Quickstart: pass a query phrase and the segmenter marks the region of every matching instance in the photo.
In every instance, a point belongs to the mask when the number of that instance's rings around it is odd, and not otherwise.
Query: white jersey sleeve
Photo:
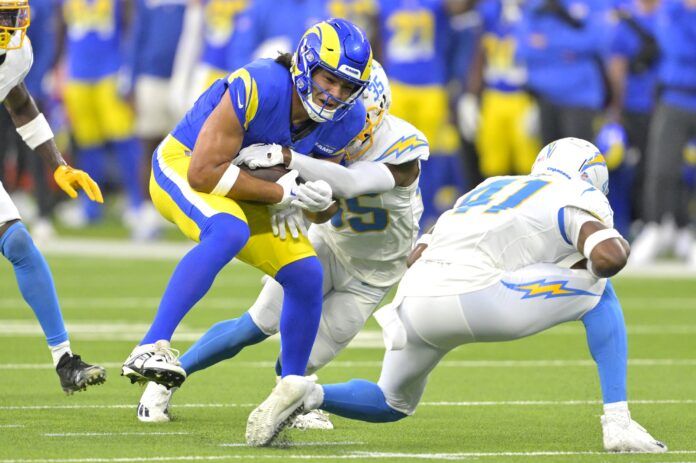
[[[6,53],[4,62],[0,66],[0,101],[4,101],[11,90],[22,82],[30,70],[33,63],[33,52],[29,39],[25,37],[21,47],[17,49],[9,50]],[[19,34],[15,34],[11,40],[10,44],[16,44],[21,38]]]
[[[340,201],[341,211],[328,223],[319,225],[317,230],[348,273],[364,283],[379,287],[388,287],[397,282],[406,270],[406,259],[417,237],[419,228],[418,224],[423,211],[417,180],[407,187],[396,186],[380,194],[368,194]],[[396,165],[417,160],[426,160],[429,155],[429,147],[423,134],[410,124],[388,114],[375,132],[371,147],[351,165],[367,162]]]

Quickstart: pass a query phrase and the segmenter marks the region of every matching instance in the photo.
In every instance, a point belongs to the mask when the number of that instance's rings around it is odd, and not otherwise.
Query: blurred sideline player
[[[99,187],[85,172],[71,168],[62,157],[55,144],[52,132],[44,116],[37,108],[23,81],[33,63],[32,47],[26,33],[30,20],[30,12],[28,0],[1,0],[0,8],[0,96],[16,127],[18,133],[29,148],[36,151],[53,171],[56,184],[72,198],[77,198],[77,189],[82,189],[91,201],[103,202]],[[0,251],[12,264],[20,291],[24,299],[34,312],[45,334],[63,390],[68,394],[84,389],[89,385],[104,383],[106,373],[102,367],[90,365],[82,361],[80,356],[72,353],[68,336],[61,313],[54,283],[48,264],[35,245],[21,220],[18,211],[0,182]]]
[[[434,221],[439,213],[448,208],[462,191],[464,182],[460,159],[457,155],[459,142],[456,130],[450,123],[448,94],[446,89],[447,77],[447,43],[450,33],[449,14],[465,9],[467,2],[448,0],[384,0],[379,2],[378,17],[378,32],[381,56],[378,56],[390,78],[393,96],[392,114],[409,122],[424,133],[431,146],[432,157],[422,173],[423,181],[421,186],[424,204],[423,224]]]
[[[656,33],[660,3],[656,0],[633,0],[615,10],[618,21],[612,35],[607,72],[611,90],[611,98],[606,113],[607,122],[599,131],[596,141],[598,148],[604,153],[610,173],[610,191],[609,198],[614,214],[615,228],[628,237],[631,220],[642,218],[642,195],[645,176],[645,165],[650,118],[654,107],[657,84],[657,77],[660,54]]]
[[[131,69],[136,117],[135,130],[142,143],[146,158],[142,164],[143,172],[141,179],[146,186],[149,179],[150,157],[161,140],[178,123],[178,115],[173,112],[170,102],[171,91],[170,87],[173,65],[182,29],[186,0],[161,0],[154,2],[147,0],[136,0],[130,44],[132,49],[128,57]],[[150,209],[155,215],[159,216],[154,210]]]
[[[268,151],[261,143],[276,143],[304,153],[324,157],[335,157],[363,128],[367,114],[358,99],[369,81],[372,57],[371,47],[361,30],[343,20],[332,19],[317,24],[307,31],[294,56],[285,53],[275,60],[257,60],[217,81],[208,89],[154,153],[150,191],[154,204],[164,217],[177,225],[184,235],[198,243],[177,265],[165,291],[151,328],[123,365],[122,373],[135,381],[152,380],[169,387],[178,387],[187,376],[168,345],[173,333],[186,314],[207,292],[220,270],[235,257],[263,271],[281,284],[285,295],[281,319],[283,380],[295,377],[303,380],[312,344],[315,338],[321,313],[322,267],[306,236],[292,241],[273,237],[267,203],[281,209],[292,203],[320,213],[331,205],[331,188],[324,182],[296,183],[297,172],[290,172],[273,183],[256,178],[232,163],[240,149]]]
[[[125,8],[128,3],[117,0],[61,0],[63,24],[66,40],[66,55],[68,79],[63,94],[65,107],[76,144],[79,164],[98,182],[104,181],[107,149],[113,149],[120,167],[121,177],[127,197],[127,205],[124,219],[131,228],[134,238],[142,238],[141,234],[146,232],[139,218],[144,201],[144,193],[139,176],[141,161],[141,148],[134,134],[134,118],[132,109],[120,94],[117,79],[123,63]],[[77,216],[75,225],[99,221],[104,211],[93,203],[85,203],[84,216]]]
[[[540,148],[537,134],[538,112],[532,98],[524,89],[526,82],[526,68],[514,59],[516,46],[514,29],[521,17],[521,4],[517,1],[487,0],[478,3],[476,10],[482,22],[482,35],[475,60],[475,64],[469,79],[469,92],[463,95],[458,104],[460,126],[465,139],[475,142],[479,158],[479,169],[484,178],[502,175],[525,174],[529,171]]]
[[[374,60],[369,84],[362,97],[369,114],[366,128],[347,149],[345,167],[308,158],[293,158],[291,166],[297,169],[303,178],[326,180],[340,199],[340,209],[330,222],[310,227],[308,236],[317,252],[324,271],[323,305],[322,320],[308,363],[308,374],[315,372],[329,362],[349,344],[384,297],[406,270],[406,259],[417,235],[422,206],[418,191],[419,163],[429,157],[429,148],[423,134],[406,122],[388,114],[391,97],[387,77],[380,65]],[[255,304],[242,317],[217,323],[181,357],[181,362],[188,375],[238,354],[244,347],[257,343],[278,332],[278,326],[283,297],[282,288],[274,280],[266,279],[264,287]],[[169,407],[173,391],[150,382],[138,405],[138,417],[141,421],[158,422],[169,421]],[[330,421],[321,414],[298,416],[295,426],[305,428],[332,428]],[[402,138],[412,136],[415,141],[407,150],[401,152],[395,148]],[[242,151],[238,158],[262,165],[263,161],[247,155]],[[293,236],[297,236],[295,217],[286,220]],[[286,235],[285,222],[281,220],[278,227],[282,238]]]
[[[249,0],[189,0],[186,8],[181,37],[178,43],[172,81],[171,103],[175,108],[178,116],[182,116],[193,104],[201,93],[217,80],[248,63],[252,60],[252,53],[236,44],[232,50],[232,42],[236,35],[240,34],[240,23],[243,30],[249,27],[248,21],[240,21],[241,16],[253,2]]]
[[[620,304],[609,279],[626,265],[629,245],[612,226],[612,211],[606,198],[608,174],[603,157],[591,143],[579,139],[567,138],[553,142],[541,150],[529,176],[492,177],[458,200],[454,208],[441,216],[428,243],[416,248],[414,257],[421,256],[403,276],[393,303],[374,314],[383,328],[387,350],[378,384],[363,380],[315,387],[304,402],[305,409],[320,408],[345,417],[373,422],[393,422],[412,415],[420,401],[430,373],[448,352],[464,343],[507,341],[531,335],[565,322],[581,319],[585,327],[589,349],[597,364],[604,404],[604,414],[601,418],[604,446],[607,451],[664,452],[668,449],[632,419],[628,410],[626,388],[627,350],[626,331]],[[285,413],[278,408],[268,420],[276,423]]]

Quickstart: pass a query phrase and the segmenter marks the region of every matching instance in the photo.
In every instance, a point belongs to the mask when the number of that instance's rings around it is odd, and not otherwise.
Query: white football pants
[[[378,384],[384,393],[388,404],[397,410],[410,415],[414,412],[422,396],[429,374],[446,353],[458,346],[466,343],[509,341],[540,332],[561,323],[578,319],[598,304],[606,284],[606,279],[597,280],[584,270],[570,270],[551,264],[535,264],[504,275],[500,282],[478,291],[451,296],[429,297],[407,297],[397,306],[387,310],[395,311],[396,320],[400,322],[401,335],[394,336],[385,329],[385,342],[393,348],[386,351],[381,374]],[[395,345],[394,338],[402,338],[402,345]]]
[[[366,284],[349,274],[320,236],[310,227],[308,238],[312,244],[322,265],[324,274],[323,285],[323,303],[321,320],[316,339],[312,349],[307,367],[307,375],[313,373],[328,363],[346,347],[363,327],[369,317],[391,288],[381,288]],[[264,277],[264,285],[256,301],[249,311],[253,321],[265,334],[272,335],[278,332],[283,299],[282,286],[270,277]]]
[[[4,188],[1,181],[0,183],[0,226],[12,220],[20,219],[20,214],[16,207],[12,201],[9,195]]]

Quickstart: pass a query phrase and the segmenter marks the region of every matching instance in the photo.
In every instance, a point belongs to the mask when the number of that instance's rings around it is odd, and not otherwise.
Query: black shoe
[[[65,392],[69,395],[77,391],[86,390],[88,385],[95,385],[104,383],[106,378],[106,373],[105,369],[97,365],[90,365],[82,361],[80,356],[75,354],[71,355],[66,352],[60,359],[56,369],[58,375],[60,379],[61,386]]]

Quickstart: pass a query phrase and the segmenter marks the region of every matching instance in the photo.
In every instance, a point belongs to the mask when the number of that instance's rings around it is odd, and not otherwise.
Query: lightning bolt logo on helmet
[[[347,20],[332,18],[312,26],[303,36],[293,57],[292,78],[299,96],[311,119],[316,122],[339,121],[355,103],[368,85],[372,66],[372,50],[364,32]],[[351,93],[346,99],[337,98],[319,85],[313,78],[314,70],[323,69],[354,86]],[[319,90],[320,99],[315,97],[314,90]]]
[[[22,47],[26,32],[30,24],[30,10],[28,0],[0,0],[0,55],[8,50],[18,49]],[[13,40],[17,35],[18,39]]]
[[[551,142],[540,151],[531,170],[531,175],[555,175],[570,179],[580,179],[589,183],[604,194],[608,195],[608,171],[605,159],[597,147],[591,143],[583,139],[568,137]]]

